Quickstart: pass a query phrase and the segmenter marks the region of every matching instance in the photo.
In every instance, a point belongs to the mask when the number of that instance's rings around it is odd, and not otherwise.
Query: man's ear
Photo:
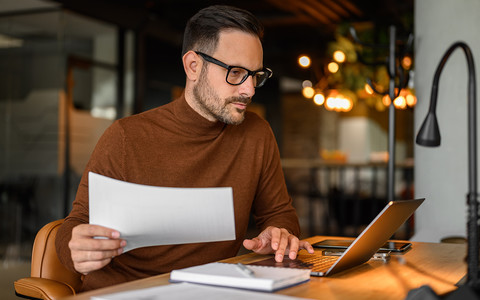
[[[201,70],[202,64],[204,62],[201,62],[200,57],[193,51],[188,51],[183,57],[183,64],[184,68],[187,78],[191,81],[195,81],[199,78]]]

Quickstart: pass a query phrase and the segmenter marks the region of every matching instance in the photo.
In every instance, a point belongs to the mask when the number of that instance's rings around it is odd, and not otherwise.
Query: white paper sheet
[[[96,224],[118,230],[127,242],[124,252],[141,247],[159,245],[164,245],[231,240],[235,240],[235,230],[232,187],[214,188],[175,188],[148,186],[121,181],[90,172],[89,177],[89,198],[90,224]]]
[[[261,300],[272,300],[276,299],[281,300],[306,299],[277,294],[227,288],[223,288],[210,286],[204,286],[187,283],[180,283],[178,284],[174,284],[130,291],[91,297],[91,300],[154,300],[173,299],[177,300],[190,299],[198,299],[221,300],[219,299],[238,300],[252,299]]]

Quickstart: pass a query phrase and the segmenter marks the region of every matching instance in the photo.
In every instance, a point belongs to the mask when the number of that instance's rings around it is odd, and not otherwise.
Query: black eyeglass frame
[[[204,53],[198,51],[194,51],[195,53],[199,55],[206,61],[217,65],[226,69],[227,69],[227,73],[225,79],[228,84],[236,86],[236,85],[240,85],[246,81],[246,79],[251,75],[253,79],[253,76],[259,72],[265,72],[267,75],[261,84],[256,85],[255,88],[262,87],[268,79],[272,77],[273,73],[274,72],[270,69],[265,67],[261,70],[251,71],[243,67],[239,66],[231,66],[224,63]],[[248,72],[247,73],[242,79],[239,83],[232,83],[228,81],[228,77],[230,73],[230,71],[234,68],[239,68],[244,70]]]

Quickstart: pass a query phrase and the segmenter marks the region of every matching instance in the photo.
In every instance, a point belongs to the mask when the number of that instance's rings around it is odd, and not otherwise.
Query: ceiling
[[[401,29],[405,27],[405,17],[412,19],[413,15],[413,0],[241,0],[219,1],[209,0],[56,0],[52,2],[60,5],[66,9],[114,24],[129,29],[146,32],[151,35],[174,47],[181,47],[183,30],[187,20],[201,8],[214,4],[228,4],[249,10],[257,16],[265,26],[264,48],[265,54],[265,64],[273,68],[276,74],[287,74],[292,77],[301,77],[304,70],[300,70],[296,64],[296,58],[301,54],[308,54],[313,57],[325,55],[327,43],[334,38],[335,31],[340,24],[350,23],[363,24],[367,23],[376,28],[385,29],[390,25],[395,25]]]
[[[297,64],[297,58],[302,54],[309,54],[315,61],[330,60],[326,56],[328,43],[334,39],[336,30],[346,24],[352,24],[357,28],[369,27],[386,32],[389,25],[396,25],[399,31],[411,31],[413,26],[413,0],[232,0],[226,1],[208,0],[23,0],[0,0],[0,17],[7,18],[12,15],[22,16],[14,27],[8,22],[0,22],[0,35],[5,31],[14,36],[44,34],[46,30],[52,34],[57,34],[59,8],[75,12],[68,19],[68,32],[86,38],[105,33],[114,34],[114,25],[137,32],[143,32],[160,43],[153,43],[157,48],[150,51],[150,59],[156,59],[160,50],[164,56],[171,56],[160,62],[156,61],[157,65],[162,65],[164,70],[178,69],[179,61],[170,59],[172,55],[180,54],[184,27],[188,19],[200,9],[213,4],[228,4],[249,10],[256,15],[265,26],[264,49],[264,64],[274,70],[275,78],[288,77],[302,80],[320,76],[311,70],[300,68]],[[91,17],[104,22],[88,22]],[[90,17],[88,18],[75,17],[76,14]],[[49,13],[28,13],[45,11]],[[166,64],[173,64],[169,68]]]

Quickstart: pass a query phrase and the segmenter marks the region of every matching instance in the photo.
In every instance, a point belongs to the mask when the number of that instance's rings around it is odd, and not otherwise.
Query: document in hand
[[[273,267],[258,266],[252,265],[246,265],[244,266],[254,273],[250,276],[236,264],[222,263],[216,262],[172,271],[170,277],[170,282],[186,282],[211,285],[246,289],[262,291],[274,291],[305,282],[310,280],[310,269],[300,269]]]
[[[105,226],[119,231],[121,235],[127,242],[124,252],[140,247],[177,244],[231,240],[235,240],[235,230],[232,187],[212,188],[176,188],[142,185],[118,180],[90,172],[89,177],[89,223]]]

